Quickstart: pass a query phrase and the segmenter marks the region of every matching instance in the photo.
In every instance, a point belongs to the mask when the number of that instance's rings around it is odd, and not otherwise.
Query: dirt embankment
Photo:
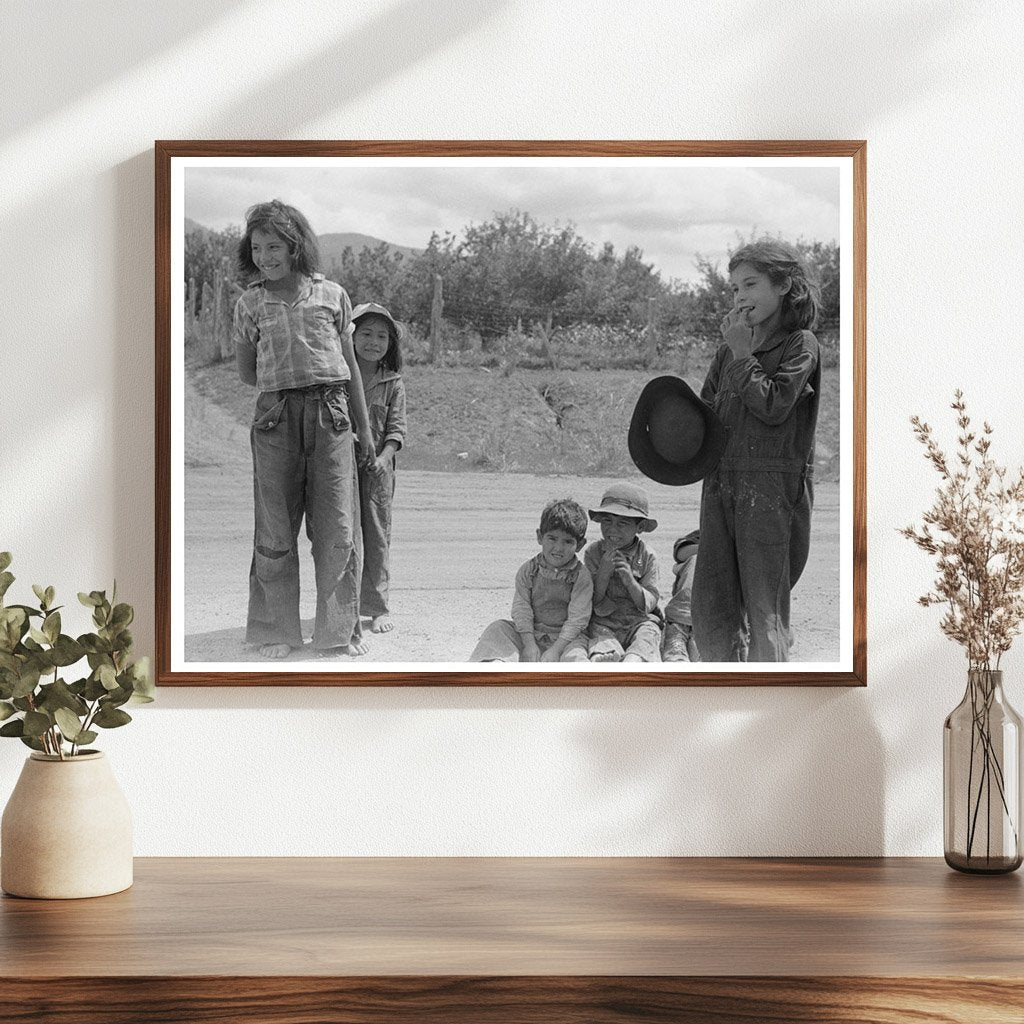
[[[379,665],[407,665],[464,662],[483,627],[492,619],[509,617],[515,569],[537,551],[535,536],[540,509],[552,497],[571,496],[586,506],[596,505],[605,486],[622,475],[647,486],[659,529],[644,537],[658,556],[663,594],[670,592],[673,539],[697,526],[700,485],[672,489],[642,479],[631,465],[628,472],[592,475],[409,470],[403,457],[397,484],[392,551],[392,606],[397,629],[390,634],[370,637],[371,653],[363,659],[340,659],[337,669],[367,670]],[[189,382],[187,396],[185,503],[184,645],[187,662],[252,663],[259,658],[243,641],[252,535],[252,485],[247,426],[239,415],[204,396]],[[810,562],[793,597],[794,660],[833,661],[839,656],[839,498],[837,485],[824,482],[817,487]],[[313,613],[313,571],[304,534],[300,536],[302,614],[310,632]],[[289,660],[323,659],[310,650],[297,650]],[[587,539],[597,539],[596,526]]]

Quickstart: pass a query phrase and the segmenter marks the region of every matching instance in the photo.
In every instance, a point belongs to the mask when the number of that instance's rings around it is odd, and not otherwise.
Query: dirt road
[[[392,607],[397,629],[387,635],[370,635],[371,652],[362,659],[340,658],[338,668],[368,670],[379,664],[464,662],[484,626],[493,619],[509,617],[513,579],[519,565],[538,551],[535,536],[540,510],[551,497],[572,496],[586,506],[596,504],[609,480],[515,474],[400,472],[397,486],[392,553]],[[234,454],[225,458],[223,445],[208,445],[209,429],[221,424],[209,423],[189,441],[185,509],[185,657],[188,662],[258,662],[260,656],[243,642],[252,533],[252,481],[247,449],[233,444]],[[824,483],[817,488],[809,565],[793,597],[794,661],[833,661],[839,658],[839,550],[838,487]],[[663,596],[670,592],[673,539],[697,526],[700,485],[672,489],[643,480],[652,498],[652,514],[661,521],[658,530],[645,536],[659,560]],[[303,614],[308,639],[313,617],[312,565],[304,533],[300,538]],[[325,660],[308,648],[292,652],[289,661]],[[592,524],[588,541],[600,536]]]

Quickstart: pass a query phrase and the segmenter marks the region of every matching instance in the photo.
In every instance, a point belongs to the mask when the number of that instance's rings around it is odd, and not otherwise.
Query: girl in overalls
[[[727,429],[727,443],[721,462],[704,478],[700,517],[700,541],[692,592],[693,637],[703,661],[783,662],[790,660],[790,592],[806,563],[809,547],[814,451],[821,373],[818,343],[810,329],[816,325],[820,295],[796,251],[775,239],[763,239],[740,248],[728,262],[734,305],[722,324],[723,339],[703,386],[701,398],[712,406]]]
[[[363,560],[361,591],[361,614],[371,617],[371,631],[379,633],[394,629],[389,604],[391,524],[396,472],[396,456],[404,443],[406,432],[406,394],[401,372],[403,361],[400,344],[401,331],[398,324],[384,306],[374,303],[363,303],[354,308],[352,315],[354,329],[353,342],[370,418],[370,451],[366,452],[365,467],[359,473]]]
[[[362,386],[351,338],[351,304],[343,288],[320,274],[317,239],[305,217],[296,209],[276,200],[255,205],[246,214],[246,229],[238,248],[238,263],[244,277],[256,277],[237,301],[234,313],[234,339],[240,380],[257,387],[256,409],[250,434],[253,460],[255,525],[246,636],[264,658],[281,659],[303,644],[299,607],[298,535],[303,519],[312,550],[316,584],[316,612],[311,645],[318,650],[339,650],[353,656],[368,652],[361,636],[359,609],[361,550],[353,420],[361,437],[370,434]]]

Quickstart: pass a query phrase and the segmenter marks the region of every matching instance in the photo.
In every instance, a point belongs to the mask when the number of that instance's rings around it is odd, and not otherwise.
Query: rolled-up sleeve
[[[569,643],[582,633],[589,623],[592,611],[593,583],[592,577],[589,571],[584,566],[579,572],[570,594],[566,619],[559,634],[558,641]]]
[[[700,397],[707,404],[713,406],[718,389],[721,366],[722,347],[720,347],[713,358],[707,375],[701,390]]]
[[[233,344],[235,352],[237,369],[242,380],[249,382],[256,381],[258,327],[252,312],[248,307],[244,294],[235,304],[233,320]]]
[[[754,355],[728,362],[721,372],[729,381],[750,413],[768,425],[778,425],[785,421],[798,401],[809,389],[809,381],[817,365],[819,356],[817,340],[810,331],[799,331],[784,342],[786,349],[775,373],[769,376]]]
[[[407,429],[406,414],[406,394],[404,382],[400,377],[394,380],[394,388],[388,408],[383,444],[393,440],[399,449],[403,447]]]
[[[352,311],[351,301],[346,290],[339,286],[338,304],[339,308],[336,315],[336,323],[339,336],[347,332],[351,333],[353,329],[351,317]]]

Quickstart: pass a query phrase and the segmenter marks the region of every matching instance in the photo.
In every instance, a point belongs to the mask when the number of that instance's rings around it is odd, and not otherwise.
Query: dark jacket
[[[821,368],[819,346],[811,331],[799,330],[793,332],[779,331],[749,357],[735,360],[728,346],[722,345],[716,353],[701,392],[702,399],[711,405],[726,427],[727,443],[719,470],[768,471],[811,475],[814,459],[814,441],[820,395]]]

